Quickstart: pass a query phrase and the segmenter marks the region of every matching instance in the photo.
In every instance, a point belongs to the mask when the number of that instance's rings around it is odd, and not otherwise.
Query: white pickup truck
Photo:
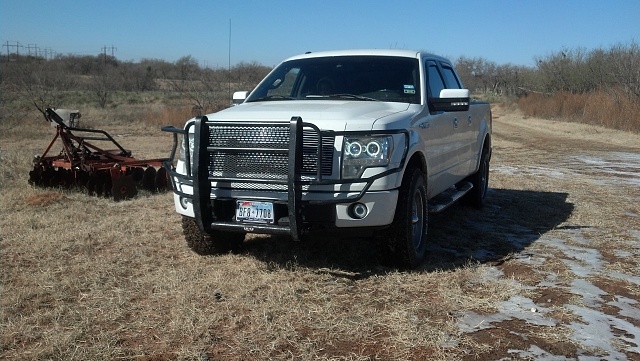
[[[172,159],[165,164],[173,186],[176,211],[180,214],[187,243],[196,253],[207,254],[228,251],[243,241],[246,233],[281,234],[299,240],[314,234],[362,235],[380,236],[396,265],[405,268],[416,268],[425,258],[429,212],[439,212],[461,197],[475,207],[481,207],[487,191],[491,150],[491,112],[489,104],[472,101],[449,60],[427,53],[404,50],[350,50],[304,54],[287,59],[274,68],[251,92],[236,92],[233,96],[235,106],[218,112],[188,120],[184,128],[162,127],[173,134]]]

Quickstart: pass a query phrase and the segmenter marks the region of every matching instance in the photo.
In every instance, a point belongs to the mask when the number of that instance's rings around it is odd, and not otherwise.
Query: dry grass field
[[[380,266],[375,245],[368,239],[321,239],[297,244],[282,238],[249,235],[238,253],[202,258],[189,250],[182,236],[179,216],[174,213],[171,194],[140,193],[136,199],[119,202],[90,196],[75,191],[33,188],[27,182],[32,157],[44,151],[55,131],[39,117],[0,124],[0,359],[11,360],[526,360],[640,360],[640,135],[585,125],[527,118],[512,109],[494,108],[494,152],[487,206],[481,211],[457,205],[430,218],[430,255],[421,270],[404,272]],[[170,147],[170,136],[160,132],[158,124],[87,110],[80,125],[106,129],[138,158],[165,157]]]

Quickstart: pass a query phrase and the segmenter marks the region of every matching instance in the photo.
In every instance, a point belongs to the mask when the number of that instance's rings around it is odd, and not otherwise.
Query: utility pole
[[[103,46],[101,49],[103,54],[103,58],[104,64],[106,67],[107,53],[108,48],[111,52],[111,56],[113,59],[114,55],[114,51],[115,51],[118,49],[112,45],[110,48],[106,46]]]
[[[45,48],[44,51],[45,56],[45,60],[48,60],[53,59],[54,55],[54,51],[50,48]]]
[[[7,62],[9,62],[10,51],[9,50],[9,43],[7,40],[6,44],[3,44],[3,47],[7,47]]]
[[[23,47],[19,42],[15,41],[15,45],[10,45],[9,42],[8,40],[5,45],[4,43],[2,46],[7,48],[7,59],[9,62],[10,56],[10,48],[12,48],[12,47],[16,49],[16,55],[18,60],[19,56],[19,48],[23,48]]]
[[[31,49],[34,49],[34,56],[37,56],[38,51],[39,47],[38,48],[36,44],[28,44],[27,48],[28,50],[28,56],[30,57],[32,56]]]
[[[101,48],[103,55],[103,62],[106,67],[106,52],[107,48],[108,47],[104,46]]]

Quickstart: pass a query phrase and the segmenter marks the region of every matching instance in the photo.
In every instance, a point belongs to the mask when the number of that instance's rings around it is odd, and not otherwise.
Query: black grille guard
[[[304,204],[326,204],[351,203],[360,200],[376,180],[391,174],[399,172],[403,169],[409,146],[409,132],[405,130],[379,131],[341,131],[321,130],[313,124],[303,122],[302,117],[292,117],[289,122],[289,140],[288,149],[278,149],[273,151],[288,152],[288,173],[286,179],[252,179],[232,177],[211,177],[208,169],[209,153],[214,147],[194,147],[192,168],[189,150],[189,128],[194,127],[194,138],[199,140],[198,144],[209,144],[209,126],[217,123],[199,115],[193,123],[189,123],[183,130],[170,126],[161,127],[161,131],[173,133],[173,145],[169,158],[163,164],[171,182],[173,192],[181,197],[192,199],[196,221],[201,230],[206,231],[214,229],[223,231],[248,232],[291,235],[295,241],[303,234],[301,209],[303,185],[327,185],[365,183],[363,189],[355,196],[348,196],[326,200],[305,200]],[[394,134],[405,134],[405,142],[402,159],[400,165],[368,178],[348,179],[324,179],[322,172],[322,137]],[[289,225],[255,224],[213,221],[210,197],[212,188],[211,182],[261,183],[287,185],[287,194]],[[303,128],[312,128],[317,135],[318,146],[317,150],[315,179],[302,179],[300,172],[302,165]],[[178,135],[182,135],[185,143],[185,157],[186,175],[176,172],[174,164],[179,143]],[[192,187],[193,194],[184,193],[177,183]],[[251,125],[269,125],[274,123],[265,122],[256,123],[252,121]],[[282,121],[276,124],[283,125]],[[237,122],[236,124],[248,124]]]

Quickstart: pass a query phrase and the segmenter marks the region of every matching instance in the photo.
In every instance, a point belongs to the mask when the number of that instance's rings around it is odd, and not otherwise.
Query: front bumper
[[[172,132],[174,137],[173,147],[170,158],[164,165],[172,182],[176,212],[192,217],[204,232],[212,230],[290,235],[294,239],[299,239],[305,234],[320,228],[336,228],[369,227],[387,225],[393,221],[398,194],[396,189],[381,191],[368,191],[374,182],[384,177],[397,176],[403,168],[408,148],[409,133],[401,130],[393,132],[386,131],[348,132],[322,131],[312,124],[303,122],[300,117],[294,117],[288,122],[277,122],[278,127],[286,126],[288,134],[286,148],[221,147],[211,142],[216,136],[216,125],[233,126],[272,126],[275,122],[255,123],[210,121],[203,115],[183,129],[163,127],[163,131]],[[352,179],[330,179],[323,170],[323,139],[358,133],[373,135],[382,134],[405,133],[405,141],[402,159],[399,165],[366,178]],[[236,155],[244,152],[249,155],[257,149],[263,154],[286,157],[286,173],[279,176],[247,177],[217,171],[214,155],[222,151]],[[273,224],[242,222],[235,221],[235,203],[237,199],[248,200],[252,199],[273,202],[277,216]],[[184,164],[184,173],[176,171],[174,164],[180,134],[187,143],[191,126],[195,143],[192,161],[187,152]],[[309,138],[308,132],[315,133],[317,148],[315,157],[309,157],[308,146],[303,154],[303,137]],[[360,220],[352,217],[348,206],[356,202],[364,204],[370,212]],[[327,186],[338,186],[349,190],[353,184],[362,184],[358,191],[326,192]],[[252,191],[254,185],[263,185],[264,189]],[[315,169],[315,174],[309,174],[309,169]],[[316,164],[311,167],[309,158]]]

